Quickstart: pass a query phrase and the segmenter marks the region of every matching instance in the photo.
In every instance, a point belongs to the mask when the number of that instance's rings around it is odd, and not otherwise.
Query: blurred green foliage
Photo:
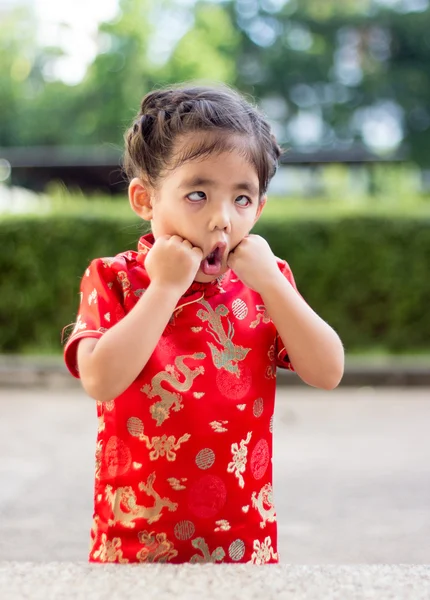
[[[348,352],[366,351],[377,346],[391,352],[406,352],[430,349],[430,315],[427,309],[430,295],[430,281],[427,275],[430,262],[430,218],[401,218],[364,216],[300,219],[272,214],[258,223],[253,231],[267,238],[276,255],[286,259],[291,266],[301,293],[313,308],[338,331]],[[0,352],[61,351],[60,336],[63,327],[74,322],[78,305],[80,279],[92,258],[112,255],[128,249],[136,249],[138,237],[147,231],[145,224],[132,218],[119,219],[117,214],[106,214],[102,215],[55,214],[43,217],[10,217],[0,222],[0,237],[4,250],[0,255],[0,267],[2,274],[2,293],[0,297]]]
[[[363,125],[368,117],[367,140],[378,139],[381,113],[391,115],[387,130],[399,128],[403,149],[409,158],[427,167],[430,163],[428,149],[430,132],[430,9],[407,1],[389,4],[375,0],[229,0],[219,1],[201,0],[188,4],[175,0],[121,0],[119,17],[99,26],[99,52],[79,85],[71,86],[52,79],[52,67],[62,50],[38,45],[30,9],[20,8],[3,12],[0,28],[0,146],[90,144],[108,143],[122,145],[123,132],[133,118],[145,93],[157,86],[194,79],[222,80],[257,98],[271,118],[281,143],[293,147],[296,142],[290,128],[296,117],[310,114],[322,119],[321,134],[315,146],[321,148],[359,141],[363,138]],[[172,20],[185,28],[178,40],[172,35],[172,47],[166,52],[160,50],[160,35],[168,36]],[[300,129],[309,127],[302,122]]]

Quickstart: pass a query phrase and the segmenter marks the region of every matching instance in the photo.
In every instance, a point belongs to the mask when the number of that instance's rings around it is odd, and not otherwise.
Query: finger
[[[172,236],[168,235],[170,234],[166,234],[164,235],[158,236],[155,240],[154,244],[160,240],[161,241],[166,241],[170,240]]]
[[[183,243],[184,239],[178,235],[177,234],[170,236],[170,241],[172,241],[174,243]]]
[[[185,239],[184,240],[183,238],[182,245],[187,247],[188,248],[193,248],[193,246],[189,240]]]
[[[192,247],[192,251],[199,257],[199,259],[203,258],[203,254],[202,250],[198,247],[194,246],[196,247]]]

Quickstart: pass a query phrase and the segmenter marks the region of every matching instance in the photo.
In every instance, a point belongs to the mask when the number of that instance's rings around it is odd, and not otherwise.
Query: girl
[[[278,562],[276,519],[272,487],[272,438],[276,367],[293,368],[306,383],[330,390],[339,384],[343,371],[343,347],[337,335],[304,301],[298,293],[288,263],[275,257],[265,239],[249,233],[265,207],[267,186],[274,174],[281,151],[262,115],[241,96],[225,87],[182,87],[153,91],[144,97],[139,114],[125,136],[125,169],[128,176],[130,207],[143,219],[150,222],[152,233],[141,237],[136,248],[111,257],[94,259],[82,277],[80,306],[75,328],[65,347],[65,361],[73,376],[80,377],[85,391],[96,400],[99,423],[96,451],[94,514],[89,559],[94,562],[251,562],[257,564]]]

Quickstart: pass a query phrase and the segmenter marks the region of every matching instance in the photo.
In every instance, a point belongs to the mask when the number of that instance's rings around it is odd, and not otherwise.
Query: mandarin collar
[[[222,285],[231,271],[229,269],[228,271],[213,281],[207,282],[200,282],[194,281],[182,296],[177,305],[178,308],[180,306],[185,302],[199,299],[203,297],[208,297],[224,292]],[[138,253],[137,260],[144,267],[145,258],[155,242],[154,236],[151,232],[140,237],[138,244]]]

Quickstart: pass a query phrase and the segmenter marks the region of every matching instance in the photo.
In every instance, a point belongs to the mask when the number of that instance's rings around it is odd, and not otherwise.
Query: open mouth
[[[201,270],[207,275],[217,275],[221,272],[223,255],[226,247],[226,243],[218,243],[208,255],[204,259],[201,263]]]

